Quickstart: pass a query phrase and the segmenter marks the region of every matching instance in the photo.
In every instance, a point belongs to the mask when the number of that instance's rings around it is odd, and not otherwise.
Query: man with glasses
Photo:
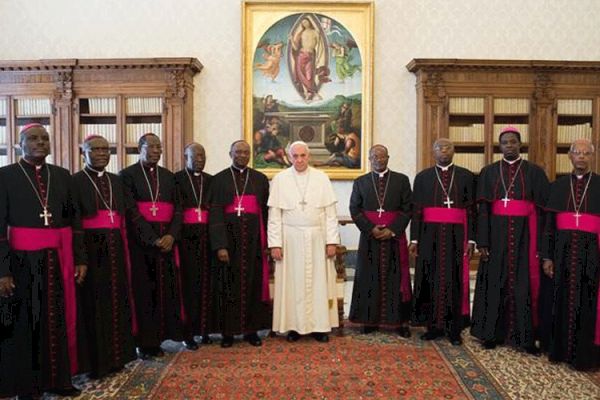
[[[572,143],[569,154],[573,169],[571,174],[558,178],[552,185],[547,205],[548,218],[542,255],[544,273],[554,281],[552,316],[552,326],[550,336],[549,355],[550,361],[563,361],[569,363],[575,368],[581,370],[600,367],[600,299],[599,294],[600,272],[600,177],[590,170],[594,151],[594,145],[587,139],[579,139]]]

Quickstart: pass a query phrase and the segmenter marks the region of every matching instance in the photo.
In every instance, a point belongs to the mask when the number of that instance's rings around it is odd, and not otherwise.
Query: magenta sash
[[[71,227],[55,228],[41,228],[17,227],[9,226],[9,240],[10,246],[13,250],[22,251],[37,251],[45,249],[56,249],[61,267],[65,307],[66,330],[71,373],[74,374],[78,372],[77,337],[76,327],[77,325],[77,311],[75,285],[75,268],[73,256],[73,252],[72,231]]]
[[[516,200],[512,199],[506,203],[501,200],[496,200],[492,202],[492,215],[528,217],[529,239],[529,250],[528,254],[529,262],[529,270],[532,305],[533,322],[534,328],[538,326],[539,317],[538,312],[538,305],[540,282],[540,270],[537,252],[537,221],[536,206],[532,201],[526,200]]]
[[[174,206],[172,203],[162,202],[155,202],[157,203],[147,202],[143,202],[139,201],[141,202],[137,202],[137,206],[140,213],[148,222],[155,222],[166,223],[171,222],[174,212]],[[153,204],[157,207],[156,214],[157,215],[153,215],[151,208]]]
[[[400,257],[401,293],[403,302],[407,302],[411,300],[412,296],[409,267],[408,244],[405,232],[402,233],[402,234],[394,238],[398,245]],[[387,211],[380,213],[376,211],[368,211],[364,210],[363,213],[369,221],[377,225],[387,226],[392,223],[401,212],[399,211]]]
[[[112,222],[108,210],[97,210],[97,214],[92,217],[87,217],[82,219],[83,229],[119,229],[122,238],[128,284],[129,301],[131,310],[132,326],[132,333],[135,337],[138,332],[138,327],[136,314],[135,301],[132,288],[132,279],[131,262],[127,237],[125,221],[118,212],[113,212],[113,219]]]
[[[561,212],[556,214],[556,225],[558,230],[573,230],[586,232],[596,234],[599,248],[600,251],[600,217],[591,214],[583,213],[580,214],[578,220],[574,217],[575,213],[571,212]],[[597,308],[594,343],[596,345],[600,345],[600,281],[597,294]]]
[[[209,214],[207,210],[201,210],[200,216],[201,220],[199,222],[198,217],[197,208],[193,207],[194,208],[187,208],[183,210],[183,224],[208,224],[208,216]]]
[[[469,268],[470,264],[467,252],[468,248],[468,241],[467,234],[468,230],[467,225],[467,213],[465,209],[457,208],[433,207],[427,207],[423,209],[423,221],[427,223],[439,223],[462,224],[464,233],[463,244],[462,278],[462,289],[461,308],[462,314],[468,316],[470,312],[469,293],[470,295],[469,283],[470,279],[469,274]]]
[[[259,205],[255,195],[244,195],[240,197],[234,196],[233,202],[225,207],[224,211],[228,214],[237,214],[236,207],[241,206],[243,209],[242,214],[245,213],[258,214],[260,223],[260,234],[262,261],[262,284],[261,299],[264,303],[270,301],[269,286],[269,267],[266,252],[267,246],[266,233],[263,221],[262,209]]]

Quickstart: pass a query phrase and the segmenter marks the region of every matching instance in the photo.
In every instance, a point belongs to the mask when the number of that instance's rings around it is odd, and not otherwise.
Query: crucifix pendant
[[[303,211],[304,211],[304,208],[306,204],[307,206],[307,202],[304,199],[298,203],[300,204]]]
[[[573,215],[576,221],[576,226],[579,227],[579,219],[581,216],[582,215],[577,212]]]
[[[451,208],[451,205],[454,204],[454,201],[451,200],[449,196],[447,196],[446,199],[447,200],[442,203],[444,204],[448,207],[446,208]]]
[[[39,214],[39,217],[44,219],[44,226],[49,226],[49,217],[52,217],[52,214],[48,212],[48,211],[47,207],[43,207],[43,212]]]
[[[152,203],[152,207],[150,207],[150,211],[151,211],[153,216],[156,216],[156,212],[157,212],[159,208],[157,207],[155,203]]]
[[[237,216],[240,217],[242,212],[242,211],[246,210],[241,206],[241,201],[236,208],[234,208],[237,212]]]
[[[201,216],[202,211],[200,207],[199,207],[195,209],[195,211],[197,214],[197,218],[200,223],[202,220],[202,214]]]
[[[385,212],[385,211],[381,205],[377,210],[378,214],[378,217],[381,218],[382,213]]]
[[[505,197],[500,200],[504,203],[504,208],[507,208],[507,205],[508,203],[511,199],[508,198],[506,194]]]
[[[111,210],[109,210],[108,215],[111,221],[111,224],[114,224],[114,212]]]

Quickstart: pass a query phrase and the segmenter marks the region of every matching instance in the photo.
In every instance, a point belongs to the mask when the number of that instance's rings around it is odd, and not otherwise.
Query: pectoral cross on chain
[[[579,219],[581,216],[582,215],[577,212],[573,215],[576,221],[576,226],[579,227]]]
[[[108,215],[111,221],[111,224],[114,224],[114,212],[111,210],[109,210]]]
[[[298,203],[300,204],[303,211],[304,211],[304,209],[305,205],[309,204],[303,199],[303,200]]]
[[[44,219],[44,226],[49,226],[49,217],[52,217],[52,214],[48,212],[47,207],[43,207],[43,213],[41,213],[40,212],[39,217]]]
[[[509,199],[506,195],[505,197],[500,200],[504,203],[504,208],[508,208],[507,207],[508,202],[512,199]]]
[[[382,213],[385,212],[385,211],[381,205],[376,211],[378,212],[378,217],[381,218]]]
[[[159,208],[157,207],[155,203],[153,203],[151,208],[150,206],[150,211],[151,211],[153,216],[156,216],[156,212],[157,212]]]
[[[202,217],[201,215],[202,211],[200,207],[199,207],[194,210],[197,214],[197,218],[200,223],[202,221]]]
[[[442,203],[448,207],[446,208],[451,208],[451,205],[454,204],[454,201],[451,200],[449,196],[447,196],[446,199],[447,200]]]
[[[242,212],[242,211],[246,210],[241,206],[241,202],[237,204],[239,205],[238,206],[234,208],[237,212],[237,216],[240,217]]]

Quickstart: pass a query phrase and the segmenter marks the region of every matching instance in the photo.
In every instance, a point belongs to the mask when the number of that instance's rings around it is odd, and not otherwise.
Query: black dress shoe
[[[76,397],[81,395],[81,390],[80,390],[73,386],[69,388],[53,389],[48,391],[48,394],[49,393],[64,397]]]
[[[376,326],[363,326],[361,329],[362,333],[365,334],[369,334],[378,330],[378,327]]]
[[[527,347],[526,346],[525,351],[529,354],[537,357],[541,356],[541,350],[537,347],[534,345],[532,345]]]
[[[197,343],[192,339],[191,340],[187,340],[183,341],[183,343],[186,348],[187,349],[193,351],[198,350],[199,347]]]
[[[208,335],[204,335],[206,336],[202,336],[201,343],[202,344],[212,344],[213,342]]]
[[[232,347],[234,340],[233,336],[223,336],[223,338],[221,342],[221,347],[224,348],[228,348]]]
[[[450,336],[449,339],[450,343],[454,346],[458,346],[462,344],[463,342],[461,337],[459,336],[461,335],[456,336],[452,335],[454,336]]]
[[[147,360],[152,358],[152,356],[146,348],[141,347],[137,347],[136,350],[137,357],[142,360]]]
[[[299,340],[300,339],[300,335],[298,332],[291,330],[287,335],[287,341],[290,342],[295,342]]]
[[[489,350],[494,349],[496,348],[497,344],[498,343],[494,340],[486,340],[485,342],[484,340],[483,346],[484,348]]]
[[[425,333],[420,336],[421,341],[422,340],[429,341],[434,340],[442,336],[443,336],[443,331],[437,330],[427,330]]]
[[[411,336],[411,332],[409,327],[407,326],[400,326],[402,327],[398,328],[398,333],[401,337],[406,338],[410,338]]]
[[[313,332],[312,335],[315,340],[322,343],[325,343],[329,341],[329,337],[327,333],[317,332]]]
[[[250,334],[244,335],[244,340],[246,341],[253,346],[257,347],[262,345],[262,342],[260,338],[257,334],[258,333],[252,333]]]

